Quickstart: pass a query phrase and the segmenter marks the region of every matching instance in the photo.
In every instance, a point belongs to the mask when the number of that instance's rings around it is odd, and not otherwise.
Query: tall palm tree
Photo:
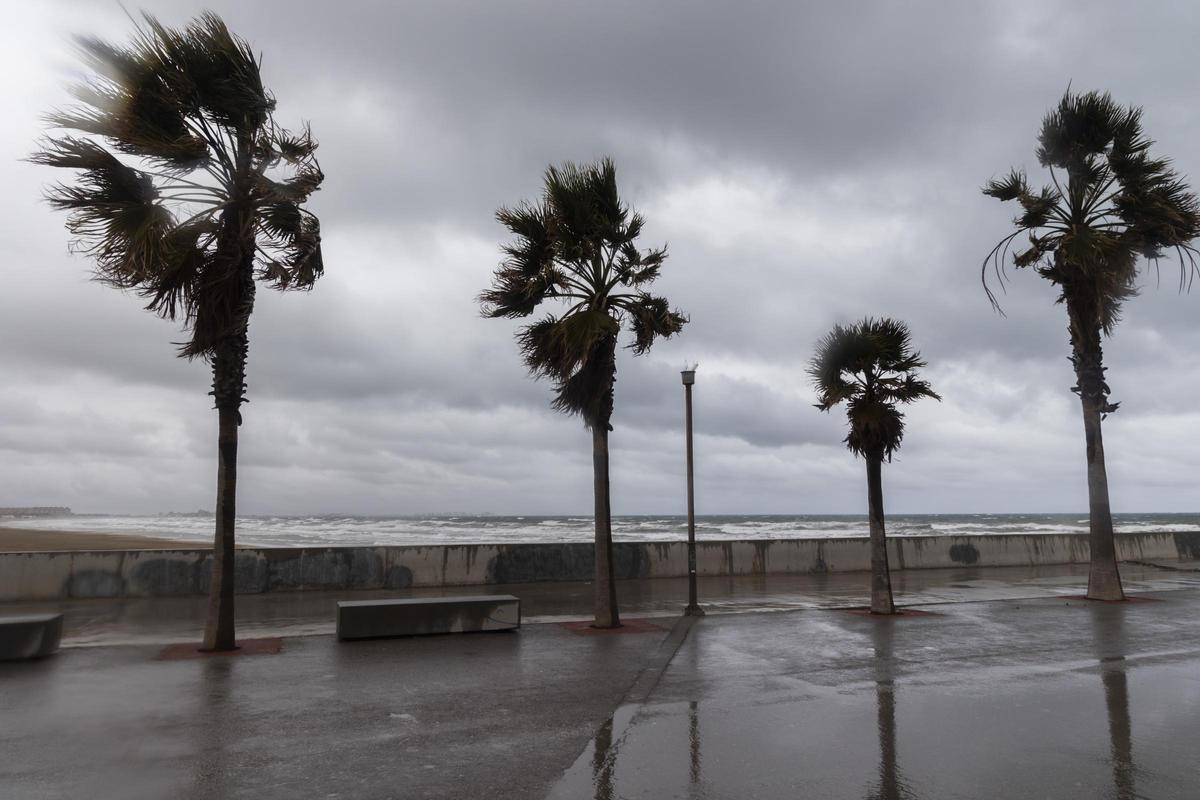
[[[666,299],[648,294],[647,287],[656,279],[667,256],[666,247],[639,251],[636,242],[645,220],[623,203],[617,191],[615,167],[609,158],[596,164],[552,166],[545,171],[542,198],[497,211],[496,217],[516,238],[502,249],[506,256],[494,274],[492,287],[479,296],[485,317],[525,318],[544,302],[557,301],[565,308],[521,329],[516,339],[531,374],[555,382],[554,408],[581,417],[592,433],[594,478],[595,536],[594,626],[604,628],[620,626],[612,554],[608,435],[611,428],[618,336],[624,324],[633,335],[628,347],[637,355],[649,351],[656,337],[671,337],[688,321],[680,312],[671,310]]]
[[[1012,264],[1019,269],[1028,267],[1057,287],[1058,301],[1066,306],[1076,384],[1071,390],[1080,396],[1085,432],[1090,531],[1089,599],[1124,600],[1117,563],[1100,422],[1120,404],[1110,402],[1102,356],[1101,335],[1110,336],[1119,321],[1122,304],[1137,293],[1137,280],[1144,263],[1156,263],[1166,251],[1174,251],[1179,260],[1181,289],[1189,285],[1196,270],[1192,241],[1200,232],[1200,204],[1167,160],[1150,157],[1151,142],[1142,131],[1140,108],[1119,106],[1107,93],[1071,94],[1069,90],[1043,121],[1036,158],[1048,172],[1051,183],[1034,192],[1021,170],[984,184],[983,193],[1004,201],[1015,200],[1021,207],[1014,232],[1003,238],[983,261],[983,284],[995,308],[1000,308],[988,283],[989,267],[1002,286],[1010,244],[1021,234],[1028,234],[1029,248],[1013,250]]]
[[[275,101],[260,80],[260,63],[247,42],[231,33],[218,16],[206,13],[182,29],[169,29],[148,15],[127,48],[86,37],[79,44],[94,76],[75,91],[81,105],[50,115],[51,126],[76,132],[48,138],[33,162],[81,171],[75,185],[58,184],[48,192],[52,207],[70,212],[66,227],[77,237],[72,248],[94,257],[97,279],[123,290],[133,290],[149,301],[146,308],[167,319],[181,319],[189,336],[178,355],[211,363],[212,392],[219,419],[215,540],[209,611],[202,647],[212,650],[234,650],[234,535],[238,429],[245,392],[248,328],[258,280],[277,290],[310,289],[323,270],[318,219],[302,206],[324,179],[314,154],[317,146],[307,128],[294,135],[276,126],[272,117]]]
[[[867,469],[869,523],[872,573],[870,611],[877,614],[894,614],[887,553],[881,476],[883,460],[891,461],[894,452],[900,447],[904,432],[903,413],[896,408],[899,403],[908,404],[925,397],[941,400],[927,382],[918,378],[917,371],[927,365],[918,352],[911,350],[911,333],[904,323],[886,318],[866,318],[849,326],[837,325],[819,341],[808,370],[818,394],[817,408],[825,412],[843,401],[847,404],[849,431],[844,441],[853,453],[864,458]]]

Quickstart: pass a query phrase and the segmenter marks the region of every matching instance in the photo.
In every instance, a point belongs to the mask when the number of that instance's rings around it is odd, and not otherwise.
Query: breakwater
[[[593,578],[593,546],[579,543],[539,543],[535,544],[289,548],[246,548],[236,552],[236,586],[239,593],[321,590],[392,589],[427,586],[487,585],[551,581],[585,581]],[[198,549],[12,553],[0,554],[0,601],[196,595],[208,592],[211,568],[210,551]],[[1054,534],[900,537],[889,540],[889,556],[892,569],[1055,565],[1087,562],[1089,551],[1086,534]],[[867,538],[807,539],[698,542],[697,567],[700,576],[821,573],[870,570]],[[614,545],[617,578],[679,577],[687,575],[686,543],[676,542],[621,542]],[[1200,559],[1200,532],[1118,534],[1118,555],[1123,560]]]
[[[72,510],[68,507],[0,507],[0,518],[44,518],[67,517],[72,516]]]

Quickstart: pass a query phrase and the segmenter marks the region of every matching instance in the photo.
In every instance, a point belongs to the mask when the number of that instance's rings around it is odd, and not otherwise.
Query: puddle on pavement
[[[795,694],[764,706],[745,682],[732,681],[727,690],[707,684],[694,700],[622,708],[601,730],[548,796],[553,800],[606,800],[686,798],[814,797],[824,800],[1048,797],[1078,800],[1195,797],[1200,775],[1192,745],[1200,734],[1200,653],[1141,659],[1103,655],[1081,668],[1021,677],[983,668],[973,681],[909,683],[894,675],[886,639],[877,637],[876,679],[831,691],[795,680]]]

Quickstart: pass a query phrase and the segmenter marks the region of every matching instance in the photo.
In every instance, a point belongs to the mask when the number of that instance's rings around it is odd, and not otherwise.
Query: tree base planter
[[[20,616],[0,617],[0,661],[37,659],[54,654],[59,648],[62,632],[63,614],[41,614]]]
[[[520,600],[512,595],[446,597],[337,602],[337,637],[342,640],[453,633],[510,630],[520,627]]]

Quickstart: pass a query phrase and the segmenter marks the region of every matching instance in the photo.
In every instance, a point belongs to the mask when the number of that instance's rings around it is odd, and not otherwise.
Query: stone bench
[[[520,600],[512,595],[486,595],[350,601],[338,601],[337,606],[337,635],[340,640],[448,633],[509,630],[520,626]]]
[[[55,653],[59,648],[62,633],[63,615],[60,613],[17,616],[0,616],[0,661],[41,658]]]

